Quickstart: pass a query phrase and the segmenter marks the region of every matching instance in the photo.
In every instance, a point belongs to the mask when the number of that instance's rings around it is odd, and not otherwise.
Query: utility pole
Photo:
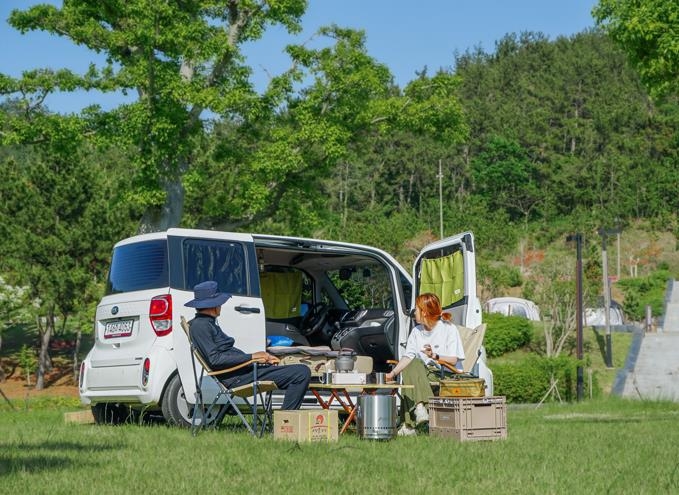
[[[577,371],[577,380],[576,384],[577,400],[582,401],[584,394],[584,383],[582,362],[583,356],[583,292],[582,253],[582,235],[579,233],[567,236],[566,241],[576,241],[576,350],[578,362]]]
[[[608,275],[608,265],[606,245],[607,236],[620,233],[620,229],[605,229],[601,228],[597,231],[602,239],[602,264],[603,282],[604,308],[606,335],[605,339],[606,343],[606,366],[609,368],[613,368],[612,355],[611,328],[610,323],[610,307],[611,303],[610,290],[610,281]]]
[[[616,248],[617,258],[617,264],[616,268],[617,280],[620,280],[620,265],[621,267],[620,260],[620,243],[621,233],[619,230],[616,234],[617,238],[617,244]]]
[[[443,176],[442,173],[442,161],[443,160],[439,159],[439,168],[437,177],[439,180],[439,207],[440,233],[440,237],[442,240],[444,236],[443,229],[443,218],[442,183]]]

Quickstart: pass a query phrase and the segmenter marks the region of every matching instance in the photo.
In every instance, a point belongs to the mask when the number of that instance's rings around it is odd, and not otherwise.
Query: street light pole
[[[582,401],[584,394],[584,382],[582,362],[583,356],[583,298],[582,253],[582,236],[579,232],[575,234],[567,236],[567,241],[576,241],[576,349],[578,362],[577,369],[577,380],[576,384],[577,400]]]
[[[608,265],[606,245],[607,235],[620,234],[620,229],[604,229],[602,228],[598,230],[598,234],[602,237],[602,271],[603,275],[604,309],[606,334],[606,365],[609,369],[613,367],[612,354],[611,330],[610,321],[610,307],[611,303],[610,290],[610,283],[608,275]]]
[[[605,232],[602,235],[602,264],[603,280],[605,325],[606,332],[605,336],[606,346],[606,365],[608,368],[612,368],[612,347],[610,321],[610,294],[609,290],[608,267],[606,244],[607,237]]]

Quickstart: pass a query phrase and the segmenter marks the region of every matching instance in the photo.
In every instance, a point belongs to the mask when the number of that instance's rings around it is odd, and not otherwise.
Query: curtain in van
[[[298,271],[293,272],[266,272],[260,273],[261,292],[267,319],[284,319],[299,316],[302,291],[302,273]]]
[[[431,292],[437,295],[441,301],[442,307],[445,308],[462,299],[464,295],[464,268],[462,252],[457,250],[455,253],[440,258],[428,259],[422,259],[420,275],[420,288],[419,293]]]

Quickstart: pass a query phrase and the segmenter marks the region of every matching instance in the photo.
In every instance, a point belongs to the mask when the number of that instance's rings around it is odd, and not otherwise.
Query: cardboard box
[[[64,413],[64,419],[65,423],[90,424],[95,422],[91,410],[81,410],[83,411],[69,412]]]
[[[280,439],[291,440],[300,442],[319,441],[338,441],[338,410],[302,410],[296,411],[278,410],[274,411],[274,439]]]
[[[489,440],[503,439],[507,437],[506,412],[506,399],[502,396],[477,398],[439,397],[429,398],[429,414],[430,418],[429,429],[430,435],[453,438],[462,441]]]

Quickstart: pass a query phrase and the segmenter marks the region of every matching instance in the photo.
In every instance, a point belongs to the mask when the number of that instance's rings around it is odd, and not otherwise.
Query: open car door
[[[481,307],[476,292],[476,277],[474,240],[472,232],[465,232],[427,245],[419,254],[414,263],[413,272],[414,287],[411,304],[411,308],[415,308],[415,299],[419,294],[430,292],[435,294],[440,298],[443,309],[452,313],[454,323],[470,328],[474,328],[481,324]]]

